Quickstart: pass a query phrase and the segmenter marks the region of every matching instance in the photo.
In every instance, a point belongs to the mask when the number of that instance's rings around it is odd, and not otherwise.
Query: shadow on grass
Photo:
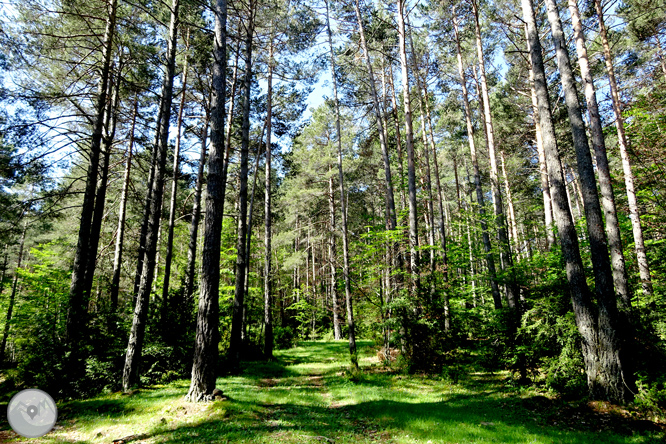
[[[603,432],[594,432],[582,430],[565,430],[545,424],[526,415],[530,412],[502,400],[486,399],[466,395],[453,397],[447,401],[426,403],[416,403],[389,401],[373,401],[345,407],[333,408],[287,404],[262,406],[253,403],[233,402],[216,406],[209,415],[209,419],[190,425],[179,425],[173,428],[165,427],[154,431],[149,435],[158,443],[233,442],[323,442],[350,443],[395,442],[396,437],[408,437],[419,442],[453,442],[468,443],[501,442],[505,443],[524,442],[547,443],[564,442],[576,444],[601,442],[608,443],[651,443],[664,438],[654,434],[629,437]]]

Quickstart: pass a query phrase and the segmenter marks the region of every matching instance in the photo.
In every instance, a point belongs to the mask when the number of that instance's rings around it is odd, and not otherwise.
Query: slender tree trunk
[[[365,33],[359,7],[359,1],[356,0],[354,5],[362,47],[368,73],[368,81],[370,85],[370,90],[373,101],[373,106],[382,152],[382,157],[384,165],[386,194],[386,201],[389,218],[389,229],[394,230],[397,224],[394,198],[394,194],[388,149],[388,143],[386,137],[386,132],[383,124],[382,113],[376,88],[374,74],[365,37]]]
[[[399,43],[399,51],[402,73],[402,79],[405,125],[405,142],[407,151],[408,163],[409,221],[410,265],[410,270],[412,278],[412,292],[414,296],[418,295],[420,289],[419,266],[419,258],[417,248],[419,244],[418,237],[418,221],[416,195],[416,184],[414,150],[411,105],[409,86],[409,69],[407,59],[404,9],[406,0],[397,0],[397,12]]]
[[[0,278],[0,296],[4,290],[4,283],[6,275],[8,259],[8,245],[5,245],[4,251],[5,251],[2,269],[2,274]],[[0,361],[1,363],[1,358]]]
[[[339,305],[337,289],[337,260],[335,234],[336,227],[335,214],[335,208],[333,176],[329,176],[329,188],[328,192],[329,204],[329,223],[330,227],[329,238],[329,258],[331,277],[331,294],[333,314],[334,339],[338,340],[342,339],[342,334],[340,320]],[[329,175],[331,170],[329,165]]]
[[[91,235],[89,241],[88,252],[89,258],[86,265],[85,276],[85,292],[90,295],[93,285],[93,280],[96,267],[98,248],[104,214],[106,195],[107,189],[110,158],[115,132],[119,102],[119,85],[118,81],[114,82],[113,75],[111,75],[109,81],[109,91],[108,96],[112,97],[107,103],[105,114],[103,127],[102,148],[103,157],[101,162],[96,194],[91,227]]]
[[[21,268],[24,250],[25,238],[27,227],[27,219],[25,220],[19,243],[19,251],[17,261],[16,269],[13,280],[12,289],[8,303],[7,312],[4,328],[2,342],[0,346],[0,364],[5,362],[5,351],[10,328],[10,325],[17,291],[19,275],[19,269]]]
[[[192,218],[189,231],[188,256],[185,280],[185,300],[190,301],[194,291],[195,270],[198,239],[198,234],[201,211],[201,199],[204,177],[208,136],[208,128],[210,121],[210,113],[207,109],[202,131],[200,156],[196,183],[192,214]]]
[[[215,386],[219,337],[219,290],[220,272],[219,268],[222,224],[224,209],[225,178],[223,172],[225,165],[225,136],[224,132],[226,88],[227,6],[226,0],[216,0],[213,6],[215,17],[213,49],[213,65],[212,94],[210,106],[211,122],[211,136],[212,146],[210,154],[207,182],[206,208],[200,289],[191,383],[186,399],[191,402],[210,400]],[[205,142],[201,150],[205,150]]]
[[[106,110],[108,86],[111,73],[111,62],[116,20],[117,0],[108,0],[108,13],[102,47],[102,63],[99,90],[95,106],[95,113],[92,137],[83,203],[81,213],[80,225],[69,293],[69,304],[67,316],[67,341],[73,352],[71,356],[72,363],[70,368],[76,373],[80,368],[80,357],[81,343],[86,337],[87,308],[90,291],[85,289],[85,275],[90,255],[96,253],[89,251],[90,236],[98,236],[100,233],[92,233],[91,229],[95,202],[105,109]]]
[[[416,80],[417,94],[420,116],[424,155],[425,173],[422,177],[425,187],[427,198],[426,206],[427,210],[427,218],[430,222],[425,224],[427,225],[428,240],[430,247],[435,245],[434,197],[433,199],[429,147],[428,137],[426,129],[426,115],[421,81],[411,30],[409,34],[410,47],[412,52],[411,57],[413,68],[414,76]],[[435,253],[434,248],[430,248],[429,252],[431,280],[429,299],[434,300],[435,288],[434,276],[435,266]],[[410,27],[408,18],[406,18],[406,28]]]
[[[137,294],[133,320],[127,350],[123,374],[123,390],[127,391],[139,383],[140,364],[148,312],[148,307],[154,275],[164,186],[164,176],[168,145],[168,137],[176,59],[179,0],[173,0],[171,7],[171,15],[167,48],[166,69],[163,86],[161,105],[161,119],[158,125],[158,144],[154,178],[151,185],[152,191],[152,199],[147,210],[149,216],[144,263],[139,290]]]
[[[254,24],[254,12],[256,4],[251,2],[248,9],[249,15],[246,25],[245,48],[245,70],[243,84],[243,111],[241,133],[240,172],[240,182],[238,202],[239,207],[237,249],[237,254],[235,270],[235,293],[234,297],[229,355],[233,369],[237,370],[241,360],[243,313],[245,301],[244,286],[247,269],[246,244],[247,233],[248,187],[248,164],[250,120],[250,107],[252,72],[252,59]]]
[[[399,118],[398,115],[397,101],[395,87],[393,79],[393,69],[390,65],[390,71],[389,82],[391,89],[392,112],[396,133],[396,145],[398,153],[398,159],[400,183],[401,209],[403,211],[406,207],[405,185],[404,180],[404,170],[403,159],[402,142]]]
[[[271,264],[272,254],[271,237],[272,233],[271,178],[271,163],[272,99],[273,49],[274,51],[272,39],[269,48],[269,56],[267,86],[267,119],[266,124],[267,128],[266,143],[265,180],[265,253],[264,276],[264,323],[265,327],[264,336],[264,354],[267,359],[273,360],[273,341],[272,294],[272,283]]]
[[[531,0],[522,0],[523,13],[528,29],[528,37],[530,44],[530,55],[535,76],[535,87],[537,95],[544,147],[548,164],[549,180],[553,202],[553,209],[569,283],[576,322],[582,338],[582,348],[590,392],[593,397],[601,397],[613,400],[623,400],[626,395],[626,390],[622,382],[623,377],[617,351],[612,349],[614,342],[606,340],[616,332],[610,330],[608,324],[599,321],[599,316],[603,319],[608,308],[601,305],[600,310],[593,303],[587,283],[579,248],[576,232],[569,207],[566,201],[565,185],[551,113],[540,43],[538,37],[533,7]],[[600,328],[608,330],[600,333]]]
[[[474,12],[477,55],[479,62],[479,77],[482,95],[482,100],[485,119],[486,137],[489,155],[491,187],[499,242],[501,262],[508,271],[509,276],[506,291],[508,306],[515,307],[519,296],[519,292],[513,267],[513,260],[509,240],[507,235],[503,204],[501,194],[499,182],[499,175],[496,158],[496,149],[494,137],[494,129],[491,112],[483,51],[479,21],[479,13],[476,0],[471,0]]]
[[[509,223],[510,229],[510,234],[512,235],[514,244],[519,248],[520,242],[518,236],[517,224],[516,219],[514,204],[510,187],[508,179],[508,175],[506,169],[506,163],[505,154],[503,150],[500,153],[501,166],[504,183],[504,185],[508,203]]]
[[[590,124],[590,132],[596,159],[596,164],[602,203],[606,222],[606,230],[611,258],[614,287],[623,311],[629,311],[631,307],[631,296],[628,285],[628,281],[616,208],[602,125],[593,80],[590,69],[582,24],[576,0],[569,0],[568,4],[572,22],[578,57],[578,62],[583,82]]]
[[[118,299],[120,284],[120,277],[122,262],[122,257],[124,244],[125,226],[127,202],[128,196],[132,158],[134,141],[136,124],[136,119],[138,112],[138,100],[135,99],[128,149],[128,152],[119,209],[119,214],[114,256],[113,270],[113,274],[110,292],[110,297],[112,312],[116,312],[118,305]]]
[[[496,269],[491,247],[487,224],[485,220],[485,214],[483,194],[481,183],[481,179],[474,139],[474,131],[471,116],[471,110],[469,102],[465,75],[463,68],[458,26],[455,8],[452,14],[456,41],[458,68],[461,83],[467,130],[468,140],[474,172],[474,180],[483,241],[486,258],[486,262],[489,274],[492,295],[495,308],[500,309],[502,305],[496,274]]]
[[[539,168],[544,208],[544,217],[546,234],[547,248],[549,251],[555,243],[555,234],[553,228],[553,217],[547,166],[543,144],[542,136],[534,77],[533,69],[530,60],[529,74],[531,97],[533,112],[533,118],[535,126],[536,141],[536,145],[539,163]],[[529,50],[529,39],[528,42],[528,52]],[[525,30],[527,34],[527,26]]]
[[[621,157],[631,221],[638,266],[642,285],[643,293],[648,296],[653,295],[653,289],[648,259],[646,252],[634,183],[634,178],[628,153],[629,143],[625,131],[618,88],[606,29],[602,7],[600,0],[594,0],[595,8],[597,13],[600,33],[607,73],[608,74],[615,121],[618,137],[618,143]]]
[[[345,298],[347,314],[347,322],[349,333],[349,348],[352,367],[357,371],[359,368],[356,344],[355,325],[354,321],[350,278],[350,274],[347,215],[347,200],[345,195],[344,180],[342,165],[342,135],[340,121],[340,106],[338,98],[336,75],[336,67],[332,41],[332,35],[330,27],[329,10],[328,0],[325,0],[326,8],[326,23],[330,53],[331,69],[336,119],[337,152],[338,156],[338,176],[340,192],[340,198],[343,247],[343,272],[345,291]]]
[[[171,194],[169,210],[169,218],[167,232],[167,241],[165,259],[165,264],[162,293],[161,321],[164,335],[167,335],[168,331],[169,290],[173,251],[174,230],[176,207],[178,178],[179,176],[179,163],[182,127],[187,87],[188,64],[187,57],[184,62],[182,77],[182,89],[177,121],[176,141],[175,145],[171,189]],[[185,50],[189,51],[189,30],[188,28],[186,39],[186,46]]]

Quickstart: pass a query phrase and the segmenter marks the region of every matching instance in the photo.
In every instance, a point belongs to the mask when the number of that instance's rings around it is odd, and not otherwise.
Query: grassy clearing
[[[218,379],[218,385],[230,399],[202,404],[187,403],[183,399],[190,383],[185,380],[144,389],[130,396],[115,393],[59,405],[60,414],[56,429],[41,439],[20,441],[5,422],[1,425],[0,441],[42,443],[110,443],[121,437],[132,443],[469,443],[650,443],[664,441],[665,435],[654,424],[630,419],[612,412],[593,411],[586,405],[554,401],[534,393],[520,393],[505,384],[506,375],[471,374],[454,384],[440,378],[390,373],[380,367],[370,343],[361,341],[359,345],[363,373],[353,376],[347,375],[348,351],[346,342],[307,342],[296,348],[277,352],[277,361],[270,363],[249,362],[241,375]]]

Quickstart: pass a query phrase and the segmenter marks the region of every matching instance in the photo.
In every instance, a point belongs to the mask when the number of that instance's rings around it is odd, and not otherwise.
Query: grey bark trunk
[[[354,320],[351,290],[350,274],[347,215],[347,210],[342,163],[342,135],[340,121],[340,106],[338,96],[336,76],[336,67],[332,41],[332,33],[330,28],[329,7],[328,0],[326,0],[326,23],[330,55],[332,80],[336,118],[337,153],[338,161],[338,175],[340,195],[341,217],[343,248],[343,272],[349,341],[350,358],[353,369],[358,370],[359,368],[356,341],[355,324]]]
[[[273,42],[271,41],[269,48],[269,68],[267,82],[267,119],[266,124],[267,128],[266,143],[265,180],[265,251],[264,278],[264,354],[266,359],[273,360],[273,328],[272,305],[272,279],[271,268],[272,250],[271,241],[272,230],[271,179],[271,146],[272,116],[272,85],[273,63]]]
[[[495,309],[501,308],[502,304],[496,274],[496,270],[487,224],[485,220],[485,214],[483,194],[479,167],[474,139],[474,131],[471,116],[471,109],[469,104],[466,80],[463,68],[458,26],[454,8],[453,13],[454,34],[456,39],[458,68],[461,83],[467,130],[468,140],[474,174],[474,181],[483,241],[486,258],[486,262],[488,270]]]
[[[175,72],[178,22],[179,0],[173,0],[171,7],[171,15],[165,67],[166,71],[163,83],[160,118],[158,125],[158,143],[154,178],[151,184],[152,192],[152,198],[147,212],[149,216],[146,235],[146,248],[140,283],[135,306],[123,373],[123,390],[127,391],[139,383],[140,365],[145,332],[150,294],[154,276],[164,185],[164,176],[168,145],[168,137],[173,91],[173,80]]]
[[[198,235],[201,212],[201,200],[204,178],[208,137],[208,129],[210,121],[210,113],[207,109],[202,131],[200,155],[192,213],[192,218],[189,230],[188,257],[186,266],[185,287],[185,292],[184,296],[186,301],[190,301],[194,292],[195,269],[198,240]]]
[[[386,194],[386,201],[389,217],[389,229],[394,230],[397,224],[396,219],[396,214],[389,155],[388,150],[388,144],[386,138],[386,133],[383,122],[382,115],[382,109],[380,106],[378,96],[376,89],[374,74],[366,41],[362,18],[360,13],[358,0],[356,0],[354,5],[360,36],[361,44],[368,73],[368,81],[370,85],[370,90],[373,102],[373,109],[375,116],[382,152],[382,157],[384,165]]]
[[[99,234],[91,232],[97,184],[104,118],[111,67],[111,60],[115,30],[117,0],[109,0],[108,7],[108,14],[102,46],[102,63],[99,90],[95,106],[95,120],[92,137],[83,203],[81,213],[80,225],[69,293],[69,303],[67,317],[67,341],[73,351],[72,355],[73,365],[78,368],[78,358],[81,342],[86,336],[86,323],[89,292],[85,288],[85,274],[90,255],[89,247],[90,237]]]
[[[186,399],[191,402],[210,401],[215,386],[218,355],[219,331],[219,289],[220,273],[219,269],[222,223],[224,210],[225,188],[224,166],[225,162],[225,136],[224,132],[225,114],[227,53],[227,4],[226,0],[217,0],[212,7],[215,17],[213,50],[211,113],[211,136],[212,146],[210,154],[206,190],[206,210],[198,311],[191,382]],[[205,150],[205,142],[201,150]]]
[[[9,334],[14,305],[18,286],[19,274],[19,269],[21,268],[24,250],[25,238],[27,227],[27,218],[24,222],[24,224],[19,243],[19,249],[16,268],[12,284],[12,289],[8,303],[7,312],[4,328],[2,342],[0,346],[0,363],[5,363],[5,353],[7,341]]]
[[[604,341],[615,333],[599,322],[599,316],[604,317],[603,311],[608,309],[602,305],[599,311],[593,303],[583,267],[575,228],[569,207],[566,200],[565,184],[552,120],[540,43],[538,37],[533,7],[531,0],[522,0],[523,13],[528,29],[528,37],[530,44],[530,55],[535,76],[535,81],[544,146],[548,167],[554,214],[566,267],[567,278],[569,283],[576,322],[582,338],[582,348],[590,392],[593,397],[603,397],[609,399],[624,399],[626,391],[622,381],[621,367],[616,350],[612,350],[612,342]],[[600,327],[607,330],[600,332]]]
[[[631,221],[638,266],[641,280],[643,293],[648,296],[653,295],[653,289],[649,264],[646,252],[634,183],[634,178],[628,153],[629,143],[625,133],[624,125],[618,88],[604,19],[601,1],[595,0],[594,3],[597,14],[606,68],[609,80],[613,109],[616,118],[615,123],[618,136],[618,143],[621,157]]]
[[[405,0],[397,0],[397,14],[399,41],[399,52],[402,74],[403,99],[405,124],[405,143],[407,151],[408,165],[409,236],[410,256],[410,269],[412,280],[412,292],[414,296],[418,295],[420,287],[419,268],[419,258],[417,248],[419,244],[418,235],[418,221],[416,195],[416,184],[412,117],[409,84],[409,70],[406,51],[406,41],[404,11],[405,4]]]
[[[596,164],[601,197],[606,223],[606,230],[611,258],[614,286],[623,310],[628,312],[631,307],[631,296],[628,286],[628,281],[616,208],[602,125],[592,76],[590,69],[582,24],[576,0],[569,0],[568,4],[572,22],[578,57],[578,62],[583,82],[590,124],[589,123],[591,137],[596,159]]]
[[[519,291],[513,267],[513,259],[509,239],[507,235],[504,211],[499,182],[499,175],[496,158],[496,150],[492,117],[490,106],[489,96],[479,20],[479,13],[476,0],[471,1],[474,13],[477,56],[479,61],[479,76],[485,123],[485,131],[490,163],[490,171],[491,187],[497,232],[500,248],[501,263],[508,272],[508,281],[506,285],[506,292],[508,307],[514,308],[519,298]]]
[[[163,332],[165,336],[168,331],[169,290],[172,264],[174,232],[179,170],[179,162],[183,116],[187,87],[188,63],[187,57],[184,62],[182,77],[182,93],[177,119],[176,142],[175,142],[170,201],[169,210],[169,217],[167,231],[167,240],[165,258],[165,263],[162,294],[161,320]],[[189,29],[186,39],[186,52],[189,48]]]
[[[252,72],[252,59],[254,24],[254,13],[255,3],[251,2],[249,6],[249,17],[246,25],[247,31],[245,38],[245,69],[243,83],[243,93],[240,162],[240,178],[238,203],[239,209],[238,223],[237,252],[235,271],[235,286],[229,354],[233,370],[237,370],[241,359],[243,316],[245,300],[245,275],[247,271],[246,242],[248,228],[247,223],[248,197],[248,166],[250,119],[250,107]]]
[[[120,201],[117,234],[115,245],[113,269],[113,274],[110,292],[110,299],[112,312],[116,312],[118,305],[118,299],[120,284],[120,275],[121,271],[124,242],[126,213],[131,167],[137,115],[138,111],[138,101],[135,100],[131,126],[126,165]]]
[[[329,237],[329,258],[331,277],[331,293],[333,316],[334,338],[336,340],[342,339],[342,335],[340,319],[339,306],[337,287],[337,260],[335,234],[336,227],[335,214],[335,209],[334,190],[333,179],[332,175],[329,179],[329,188],[328,192],[329,204],[329,224],[330,228]],[[331,169],[329,165],[329,175]]]

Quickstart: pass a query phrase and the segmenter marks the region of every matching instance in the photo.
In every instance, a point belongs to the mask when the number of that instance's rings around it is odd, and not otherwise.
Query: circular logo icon
[[[49,432],[53,427],[57,418],[57,408],[53,399],[44,391],[37,389],[26,389],[13,396],[7,407],[7,416],[9,424],[16,433],[27,438],[34,438],[42,436]]]

